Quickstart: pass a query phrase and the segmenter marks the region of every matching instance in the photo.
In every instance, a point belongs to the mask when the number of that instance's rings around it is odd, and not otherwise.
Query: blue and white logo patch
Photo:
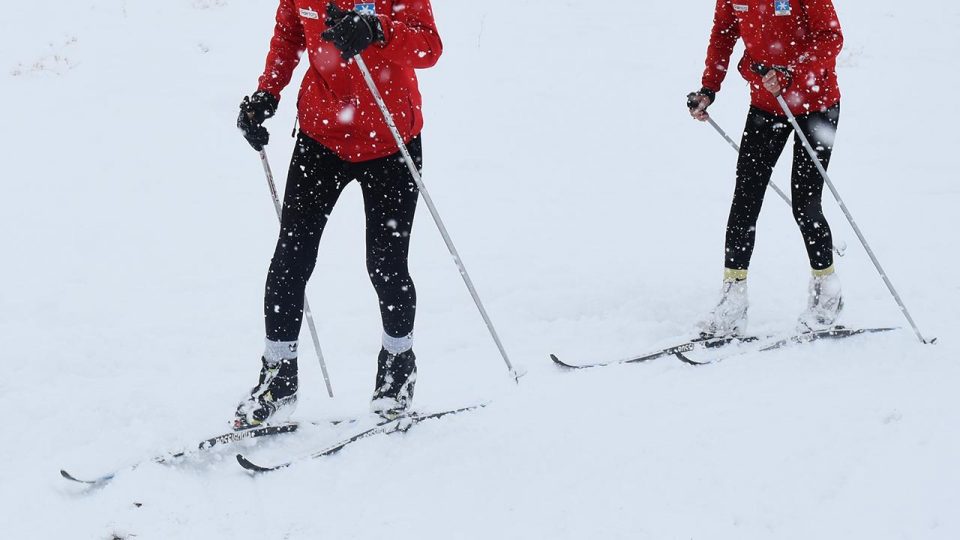
[[[376,15],[376,7],[375,3],[355,3],[355,11],[360,14],[369,15]]]
[[[309,19],[315,19],[313,20],[319,19],[319,14],[315,11],[311,9],[307,8],[302,8],[298,11],[302,17]]]
[[[775,14],[777,16],[790,16],[792,13],[792,8],[790,0],[774,0]]]

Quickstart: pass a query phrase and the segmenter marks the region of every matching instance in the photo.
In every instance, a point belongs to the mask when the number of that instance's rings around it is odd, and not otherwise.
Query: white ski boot
[[[701,332],[701,336],[714,338],[723,337],[740,336],[745,332],[748,320],[748,287],[745,279],[728,279],[724,281],[719,302],[709,315],[697,324]]]
[[[800,316],[798,322],[798,331],[805,332],[825,330],[834,326],[843,309],[843,301],[840,280],[835,272],[831,271],[827,274],[817,273],[810,278],[808,290],[808,301],[807,308]]]

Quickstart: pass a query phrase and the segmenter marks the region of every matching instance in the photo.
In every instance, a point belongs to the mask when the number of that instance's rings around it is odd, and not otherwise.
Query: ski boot
[[[413,399],[415,385],[417,376],[416,359],[412,349],[395,355],[382,348],[378,357],[378,370],[376,380],[376,386],[371,401],[371,411],[385,418],[394,418],[404,413],[409,407]]]
[[[800,316],[798,322],[798,331],[803,332],[811,332],[829,329],[834,326],[842,311],[844,305],[839,277],[832,271],[827,275],[813,275],[810,280],[808,290],[808,301],[807,308]]]
[[[748,308],[747,283],[745,279],[738,280],[732,279],[724,281],[719,302],[709,315],[698,323],[702,338],[718,338],[740,336],[746,329],[748,318],[747,314]]]
[[[262,368],[257,386],[252,389],[249,396],[240,403],[236,411],[233,429],[238,430],[259,426],[266,423],[277,423],[285,421],[294,411],[296,407],[298,386],[297,369],[297,359],[284,359],[275,364],[268,364],[266,359],[262,357]]]

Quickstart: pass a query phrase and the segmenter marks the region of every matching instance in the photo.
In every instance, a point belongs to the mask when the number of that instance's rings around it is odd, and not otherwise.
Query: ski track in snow
[[[960,7],[921,9],[891,0],[837,3],[847,40],[839,70],[844,102],[831,176],[922,328],[942,343],[921,347],[908,332],[741,357],[701,369],[671,361],[570,373],[556,371],[547,354],[588,361],[645,352],[685,334],[716,297],[735,156],[713,131],[686,118],[684,95],[698,85],[714,2],[702,0],[678,10],[672,3],[622,3],[614,15],[589,0],[434,2],[446,53],[437,68],[420,73],[425,103],[425,179],[514,360],[530,372],[513,386],[423,206],[410,261],[419,292],[417,408],[428,411],[493,400],[484,410],[423,424],[404,435],[370,438],[337,455],[252,479],[235,464],[233,448],[178,466],[144,465],[93,491],[61,480],[61,466],[85,478],[221,432],[241,395],[255,380],[262,337],[262,285],[277,227],[259,164],[234,127],[237,102],[254,87],[272,30],[275,2],[53,0],[6,5],[0,27],[0,90],[8,127],[0,135],[6,165],[0,207],[0,335],[3,341],[0,407],[8,416],[0,451],[0,538],[450,538],[808,539],[812,538],[951,539],[960,537],[958,358],[957,205],[953,139],[942,101],[921,95],[931,84],[955,89]],[[351,186],[329,222],[310,290],[337,398],[328,400],[310,345],[303,347],[301,420],[331,418],[366,410],[380,333],[376,299],[364,272],[361,197]],[[789,329],[804,302],[807,271],[800,237],[785,206],[771,195],[762,214],[751,280],[753,332]],[[839,266],[848,304],[843,322],[853,326],[906,325],[836,205],[825,202],[836,237],[850,246]],[[346,428],[307,431],[243,450],[259,463],[276,463],[321,446]],[[270,157],[281,181],[290,153],[296,87],[290,87],[271,127]],[[729,133],[738,134],[748,104],[745,84],[732,72],[712,114]],[[788,159],[782,159],[774,180],[786,187]]]

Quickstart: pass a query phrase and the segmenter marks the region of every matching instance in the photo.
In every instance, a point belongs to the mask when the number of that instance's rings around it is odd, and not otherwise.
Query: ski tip
[[[567,369],[578,369],[578,367],[566,363],[561,360],[554,354],[550,354],[550,357],[554,364],[562,368]]]
[[[717,362],[715,360],[699,361],[693,360],[688,357],[684,354],[680,352],[677,352],[673,354],[676,358],[685,364],[692,366],[699,367],[709,365]]]
[[[275,470],[275,468],[269,468],[263,467],[253,463],[246,458],[241,454],[237,453],[236,458],[240,466],[247,470],[258,473],[269,472]]]
[[[64,478],[73,482],[93,486],[104,483],[112,479],[114,475],[110,475],[94,480],[86,480],[80,479],[74,476],[62,468],[60,471],[60,475]]]

